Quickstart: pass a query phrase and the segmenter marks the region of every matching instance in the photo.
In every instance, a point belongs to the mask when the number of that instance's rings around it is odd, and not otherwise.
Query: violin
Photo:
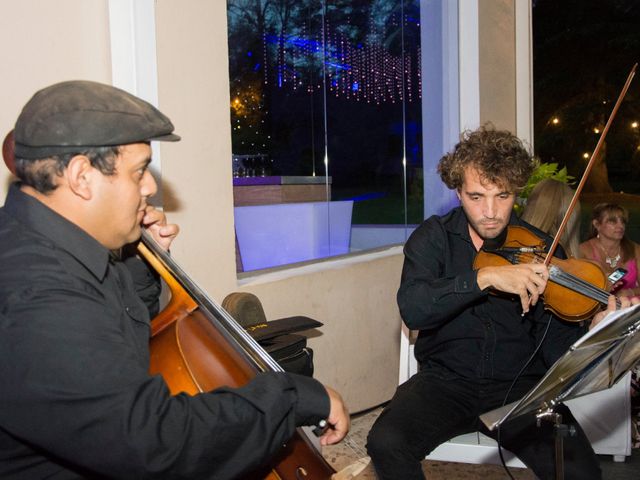
[[[565,260],[557,258],[554,254],[588,176],[603,145],[606,135],[635,75],[637,62],[632,68],[604,127],[597,143],[551,245],[547,249],[544,241],[524,227],[508,226],[499,239],[485,241],[483,247],[474,260],[474,270],[489,266],[529,263],[543,263],[549,268],[549,280],[543,293],[545,308],[550,310],[560,317],[570,321],[579,321],[589,318],[597,312],[601,304],[607,304],[610,293],[602,288],[607,285],[607,278],[598,264],[588,260],[570,258]],[[485,248],[489,243],[495,243],[491,248]]]
[[[610,294],[605,288],[608,283],[606,275],[596,262],[575,258],[563,259],[553,256],[549,265],[549,280],[543,294],[544,307],[567,321],[581,321],[591,317],[600,309],[600,305],[606,305]],[[494,249],[483,247],[475,257],[473,266],[474,270],[489,266],[497,266],[513,264],[543,263],[549,249],[545,241],[523,226],[507,226],[504,241],[500,238],[501,245]]]

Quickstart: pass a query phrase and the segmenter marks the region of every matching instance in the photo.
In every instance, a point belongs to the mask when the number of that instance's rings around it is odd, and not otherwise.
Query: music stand
[[[611,387],[631,369],[640,360],[640,335],[636,335],[640,329],[640,305],[635,305],[611,313],[597,325],[572,345],[568,351],[551,367],[537,385],[520,400],[483,414],[480,417],[489,430],[494,430],[506,421],[528,413],[535,412],[538,422],[542,419],[550,419],[555,422],[556,432],[556,479],[564,478],[562,448],[562,416],[553,412],[554,407],[563,402],[580,396],[600,391]]]

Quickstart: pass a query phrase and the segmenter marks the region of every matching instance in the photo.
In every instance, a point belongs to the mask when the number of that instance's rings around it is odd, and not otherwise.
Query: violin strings
[[[565,280],[567,288],[573,289],[575,291],[591,298],[601,303],[606,304],[610,294],[608,291],[601,289],[586,281],[574,275],[563,270],[556,265],[554,265],[558,272],[557,278],[560,279]],[[536,260],[538,264],[542,259],[542,255],[539,253],[526,253],[518,255],[518,263],[522,259],[529,260],[529,263],[534,263]],[[572,282],[575,286],[570,285]]]

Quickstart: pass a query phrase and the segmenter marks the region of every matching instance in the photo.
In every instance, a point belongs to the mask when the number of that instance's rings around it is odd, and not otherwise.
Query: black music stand
[[[494,430],[506,421],[519,416],[534,412],[539,423],[542,419],[553,421],[555,425],[556,455],[556,480],[564,479],[563,446],[563,436],[567,434],[566,426],[562,424],[562,416],[553,411],[554,407],[563,402],[580,396],[600,391],[611,387],[631,369],[640,359],[640,335],[636,335],[640,329],[640,305],[635,305],[610,314],[590,331],[573,344],[570,348],[548,371],[538,384],[520,400],[479,416],[489,430]]]

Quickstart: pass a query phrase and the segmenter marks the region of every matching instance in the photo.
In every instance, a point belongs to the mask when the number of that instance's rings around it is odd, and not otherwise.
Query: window
[[[420,10],[418,0],[228,0],[231,111],[236,229],[240,255],[239,270],[247,271],[353,252],[384,245],[405,242],[407,226],[423,221]]]
[[[630,71],[637,59],[636,53],[640,44],[640,3],[634,0],[603,1],[585,0],[571,3],[571,9],[552,0],[535,0],[533,4],[534,104],[535,151],[543,162],[558,163],[559,168],[566,167],[576,182],[582,178],[585,168]],[[586,238],[591,220],[591,206],[601,202],[620,203],[631,211],[626,234],[636,240],[640,232],[640,213],[638,206],[640,171],[640,104],[638,97],[638,74],[632,84],[611,125],[601,152],[587,178],[580,200],[582,207],[582,239]]]

